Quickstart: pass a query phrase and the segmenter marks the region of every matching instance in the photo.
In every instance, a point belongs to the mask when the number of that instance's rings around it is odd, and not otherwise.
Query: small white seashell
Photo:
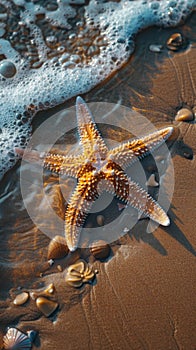
[[[160,53],[161,52],[163,47],[162,46],[162,45],[155,44],[151,44],[149,47],[149,49],[151,52],[155,52]]]
[[[25,334],[16,328],[9,328],[5,336],[3,337],[4,349],[9,350],[29,350],[32,348],[32,344],[30,338]]]
[[[154,187],[158,187],[159,185],[159,184],[155,179],[155,174],[151,174],[146,183],[147,186]]]

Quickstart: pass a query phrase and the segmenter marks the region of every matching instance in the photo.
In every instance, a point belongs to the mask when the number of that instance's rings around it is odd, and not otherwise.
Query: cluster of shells
[[[50,300],[50,297],[54,294],[55,288],[53,283],[52,283],[45,288],[40,290],[30,291],[31,292],[25,291],[21,293],[16,296],[13,302],[15,306],[20,306],[26,303],[29,299],[30,298],[35,301],[37,307],[40,312],[46,317],[47,317],[51,316],[58,307],[58,303],[54,300]]]
[[[50,242],[48,249],[48,260],[54,260],[63,258],[67,256],[69,252],[69,250],[67,246],[65,238],[61,236],[57,235]],[[102,240],[98,240],[100,241],[96,241],[91,245],[90,249],[90,253],[95,257],[93,258],[100,260],[104,260],[108,258],[110,254],[111,250],[109,244]]]
[[[24,305],[30,298],[35,302],[38,309],[45,317],[50,317],[57,310],[59,306],[58,302],[54,299],[55,287],[53,282],[46,287],[38,290],[24,291],[15,296],[13,303],[16,306]],[[66,284],[74,288],[80,288],[85,283],[92,283],[98,270],[94,270],[84,259],[80,259],[75,262],[76,263],[69,265],[65,271],[65,280]],[[5,349],[10,350],[24,349],[27,350],[32,348],[32,343],[36,333],[32,331],[25,333],[16,328],[10,327],[3,339]],[[50,242],[48,249],[48,261],[52,261],[66,257],[69,253],[65,238],[61,236],[55,236]],[[109,257],[111,251],[109,244],[103,241],[99,241],[93,243],[89,250],[94,259],[103,260]]]
[[[95,272],[92,268],[85,260],[79,259],[75,263],[67,267],[66,273],[65,280],[67,284],[73,287],[77,288],[81,287],[85,283],[91,283],[95,276]],[[65,238],[61,236],[55,236],[50,242],[48,249],[48,261],[64,258],[69,252],[66,242]],[[110,245],[103,241],[98,242],[94,242],[90,249],[90,253],[95,257],[93,258],[100,260],[104,260],[108,258],[110,254]]]

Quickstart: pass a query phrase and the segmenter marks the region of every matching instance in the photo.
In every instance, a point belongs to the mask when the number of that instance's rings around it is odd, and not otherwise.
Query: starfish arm
[[[84,164],[85,160],[83,159],[82,155],[76,156],[65,156],[59,153],[52,152],[46,153],[42,153],[35,150],[33,150],[29,148],[23,149],[17,148],[16,147],[15,152],[25,160],[30,163],[32,163],[39,164],[45,168],[50,170],[58,174],[64,174],[70,176],[77,177],[78,174]]]
[[[136,139],[130,141],[121,145],[120,146],[113,149],[108,152],[108,157],[113,160],[120,165],[123,169],[130,165],[136,158],[141,158],[145,156],[158,147],[165,141],[166,141],[173,131],[173,127],[168,127],[155,131],[155,132],[143,137]]]
[[[45,155],[44,156],[44,167],[55,173],[59,174],[63,174],[74,177],[78,177],[77,176],[80,170],[84,163],[84,159],[83,159],[82,155],[78,156],[66,156],[56,153],[50,152]]]
[[[97,189],[99,180],[95,177],[88,174],[86,174],[82,177],[81,177],[75,190],[69,202],[65,215],[65,235],[68,246],[71,252],[77,249],[81,231],[86,218],[94,202],[98,198],[99,194]]]
[[[77,97],[76,102],[76,110],[78,129],[79,134],[84,153],[88,160],[92,152],[95,154],[96,152],[100,154],[100,155],[104,157],[108,151],[108,150],[103,139],[100,134],[94,121],[91,113],[83,99],[81,97]]]
[[[143,189],[137,184],[129,178],[129,195],[127,199],[127,203],[128,203],[132,206],[140,211],[141,211],[150,218],[160,224],[164,226],[169,226],[170,222],[169,218],[165,212],[155,200]]]

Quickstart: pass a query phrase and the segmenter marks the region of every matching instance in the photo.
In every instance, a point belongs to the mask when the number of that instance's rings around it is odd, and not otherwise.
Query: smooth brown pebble
[[[59,259],[64,257],[68,254],[69,250],[64,237],[57,235],[51,241],[48,248],[48,260],[53,259]]]
[[[90,248],[90,250],[91,254],[96,258],[94,259],[103,260],[109,257],[111,250],[109,244],[104,241],[100,240],[100,241],[93,243],[93,244]]]
[[[176,121],[192,121],[194,120],[194,116],[192,111],[189,109],[187,108],[183,108],[179,110],[176,115],[175,118]]]
[[[29,293],[27,292],[22,292],[22,293],[17,295],[13,302],[15,305],[22,305],[27,302],[27,301],[29,298]]]
[[[61,271],[62,273],[63,269],[61,265],[57,265],[57,268],[60,273]]]
[[[44,297],[38,297],[36,300],[36,305],[39,310],[47,317],[48,317],[57,309],[58,305],[58,303],[50,300]]]
[[[102,215],[97,215],[97,218],[96,219],[99,226],[103,226],[104,224],[104,216]]]

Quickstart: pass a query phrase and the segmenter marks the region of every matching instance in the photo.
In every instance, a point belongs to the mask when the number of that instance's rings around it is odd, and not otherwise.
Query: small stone
[[[158,181],[157,183],[155,179],[155,174],[151,174],[146,183],[147,186],[154,187],[158,187],[159,185]]]
[[[93,45],[89,47],[87,51],[87,55],[93,57],[91,56],[98,55],[100,51],[98,47],[95,45]]]
[[[49,259],[48,262],[49,266],[52,266],[54,264],[54,260],[53,259]]]
[[[192,111],[190,109],[186,108],[183,108],[179,110],[176,115],[175,118],[176,121],[193,121],[194,119],[194,115]]]
[[[17,295],[13,302],[15,306],[16,305],[22,305],[27,302],[27,301],[29,298],[29,293],[27,292],[22,292],[22,293]]]
[[[17,72],[16,67],[12,62],[7,60],[3,60],[0,64],[0,74],[6,78],[12,78],[16,73]]]
[[[96,219],[99,226],[103,226],[104,224],[104,216],[102,215],[97,215],[97,218]]]
[[[71,56],[67,53],[65,53],[59,58],[59,62],[62,63],[66,62],[69,58]]]
[[[63,269],[61,265],[57,265],[57,268],[60,273],[61,271],[62,273]]]
[[[152,52],[160,53],[161,52],[163,47],[162,46],[162,45],[151,44],[149,47],[149,50]]]

